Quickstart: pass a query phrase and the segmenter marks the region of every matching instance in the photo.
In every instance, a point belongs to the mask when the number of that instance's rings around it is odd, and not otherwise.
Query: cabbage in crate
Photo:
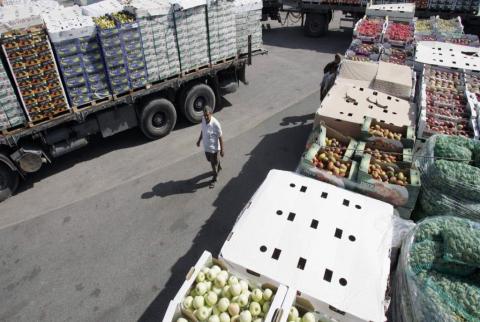
[[[204,267],[198,274],[189,294],[182,302],[182,309],[185,316],[178,319],[177,322],[187,322],[186,317],[195,317],[198,321],[219,322],[262,322],[269,309],[275,293],[270,289],[252,288],[248,281],[241,279],[221,268],[217,264],[210,267]]]

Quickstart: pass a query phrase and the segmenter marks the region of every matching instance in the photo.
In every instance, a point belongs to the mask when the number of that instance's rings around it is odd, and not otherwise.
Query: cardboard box
[[[399,147],[400,145],[405,148],[413,148],[415,141],[415,128],[411,126],[398,126],[390,124],[383,122],[379,122],[375,119],[367,117],[362,125],[360,139],[365,141],[376,142],[382,147],[381,143],[383,143],[382,149],[388,149],[388,146]],[[384,129],[387,129],[392,132],[400,133],[402,137],[399,141],[387,138],[375,136],[370,133],[370,128],[377,126],[377,125]]]
[[[394,124],[399,127],[408,126],[414,127],[416,119],[416,110],[414,105],[408,101],[397,98],[393,96],[360,86],[336,82],[322,102],[315,116],[314,127],[322,121],[328,126],[340,132],[345,135],[353,137],[359,137],[365,118],[370,117],[376,119],[383,123]]]
[[[395,163],[401,166],[407,166],[411,167],[413,160],[413,150],[410,148],[406,149],[406,148],[385,147],[384,145],[379,145],[374,141],[368,142],[360,141],[357,145],[354,156],[354,158],[357,162],[361,162],[363,156],[367,154],[372,154],[364,150],[368,148],[372,150],[378,149],[381,152],[387,152],[394,153],[396,157],[397,161]]]
[[[411,165],[403,164],[391,165],[374,162],[380,164],[383,170],[386,171],[388,167],[401,170],[409,176],[410,183],[405,186],[401,186],[389,183],[383,183],[385,190],[391,190],[391,192],[385,191],[384,201],[389,202],[387,198],[392,195],[391,203],[396,206],[412,209],[414,208],[420,191],[421,185],[420,172],[412,167]],[[375,180],[369,172],[369,168],[372,161],[370,154],[365,154],[361,160],[358,172],[357,179],[358,183],[372,183],[376,181],[381,183],[383,182]],[[399,200],[395,202],[393,197],[396,192],[405,193],[404,189],[406,189],[406,198],[401,198],[404,200]],[[378,197],[382,199],[382,196]]]
[[[459,70],[463,69],[467,70],[480,71],[480,48],[471,47],[439,42],[433,41],[423,41],[418,43],[416,48],[415,65],[416,70],[423,70],[423,64],[438,66],[443,67],[448,67]],[[469,54],[471,53],[475,53],[475,55]],[[469,53],[468,55],[464,53]]]
[[[369,16],[387,17],[391,20],[398,21],[411,21],[414,19],[415,11],[415,3],[393,3],[391,4],[386,4],[368,5],[366,11],[366,15]]]
[[[315,299],[322,313],[330,313],[329,306],[346,313],[341,321],[386,321],[383,304],[386,290],[390,264],[389,255],[391,245],[393,226],[393,207],[385,203],[309,178],[293,173],[272,169],[265,180],[245,207],[221,250],[220,257],[232,264],[248,267],[254,272],[274,279]]]
[[[215,264],[228,271],[238,277],[247,280],[250,284],[250,286],[256,287],[271,288],[272,290],[276,290],[275,295],[271,303],[270,309],[265,316],[264,321],[267,322],[273,322],[277,309],[281,306],[287,291],[287,287],[275,281],[263,276],[256,274],[244,267],[236,265],[230,265],[227,261],[220,259],[215,259],[210,252],[206,251],[205,250],[195,265],[191,268],[187,274],[184,282],[177,293],[175,297],[171,300],[163,319],[163,322],[175,322],[181,315],[188,317],[189,321],[198,322],[194,315],[182,308],[183,299],[188,295],[195,282],[197,276],[203,267],[210,266]]]

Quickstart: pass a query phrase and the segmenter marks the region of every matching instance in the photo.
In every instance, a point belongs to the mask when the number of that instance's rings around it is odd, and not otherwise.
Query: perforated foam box
[[[385,321],[384,304],[390,265],[390,247],[393,234],[394,211],[392,205],[294,173],[276,170],[271,170],[265,180],[244,208],[222,248],[219,257],[235,270],[248,268],[252,273],[267,277],[305,294],[313,301],[321,314],[329,313],[330,306],[343,313],[334,316],[339,321]]]
[[[263,276],[257,274],[253,275],[247,268],[241,268],[238,270],[232,270],[229,264],[223,260],[214,258],[210,252],[206,251],[205,250],[195,265],[191,267],[189,271],[186,275],[185,280],[175,296],[170,302],[163,319],[163,322],[170,322],[177,321],[178,318],[182,316],[186,317],[191,321],[198,322],[195,316],[182,308],[183,299],[187,296],[194,285],[198,274],[204,267],[209,267],[215,264],[228,271],[229,273],[247,281],[252,289],[259,287],[272,289],[275,293],[271,303],[269,311],[265,315],[263,321],[268,322],[276,321],[276,313],[282,304],[288,290],[287,287],[275,281]]]

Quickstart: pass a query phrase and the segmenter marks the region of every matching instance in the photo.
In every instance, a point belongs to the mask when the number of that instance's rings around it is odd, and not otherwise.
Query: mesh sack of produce
[[[428,139],[424,146],[419,152],[415,162],[421,174],[422,184],[422,190],[420,202],[425,213],[430,216],[441,214],[451,215],[475,219],[480,219],[480,179],[480,168],[477,167],[480,156],[480,142],[462,137],[443,135],[435,135]]]
[[[395,278],[393,306],[392,308],[393,320],[398,321],[476,321],[480,320],[480,283],[479,256],[473,252],[478,251],[480,240],[480,223],[471,220],[449,216],[439,216],[424,219],[408,234],[403,243]]]

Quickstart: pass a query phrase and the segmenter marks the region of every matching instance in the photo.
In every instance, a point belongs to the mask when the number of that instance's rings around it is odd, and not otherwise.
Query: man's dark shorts
[[[218,163],[218,152],[213,153],[209,152],[205,152],[206,158],[208,162],[216,164]]]

